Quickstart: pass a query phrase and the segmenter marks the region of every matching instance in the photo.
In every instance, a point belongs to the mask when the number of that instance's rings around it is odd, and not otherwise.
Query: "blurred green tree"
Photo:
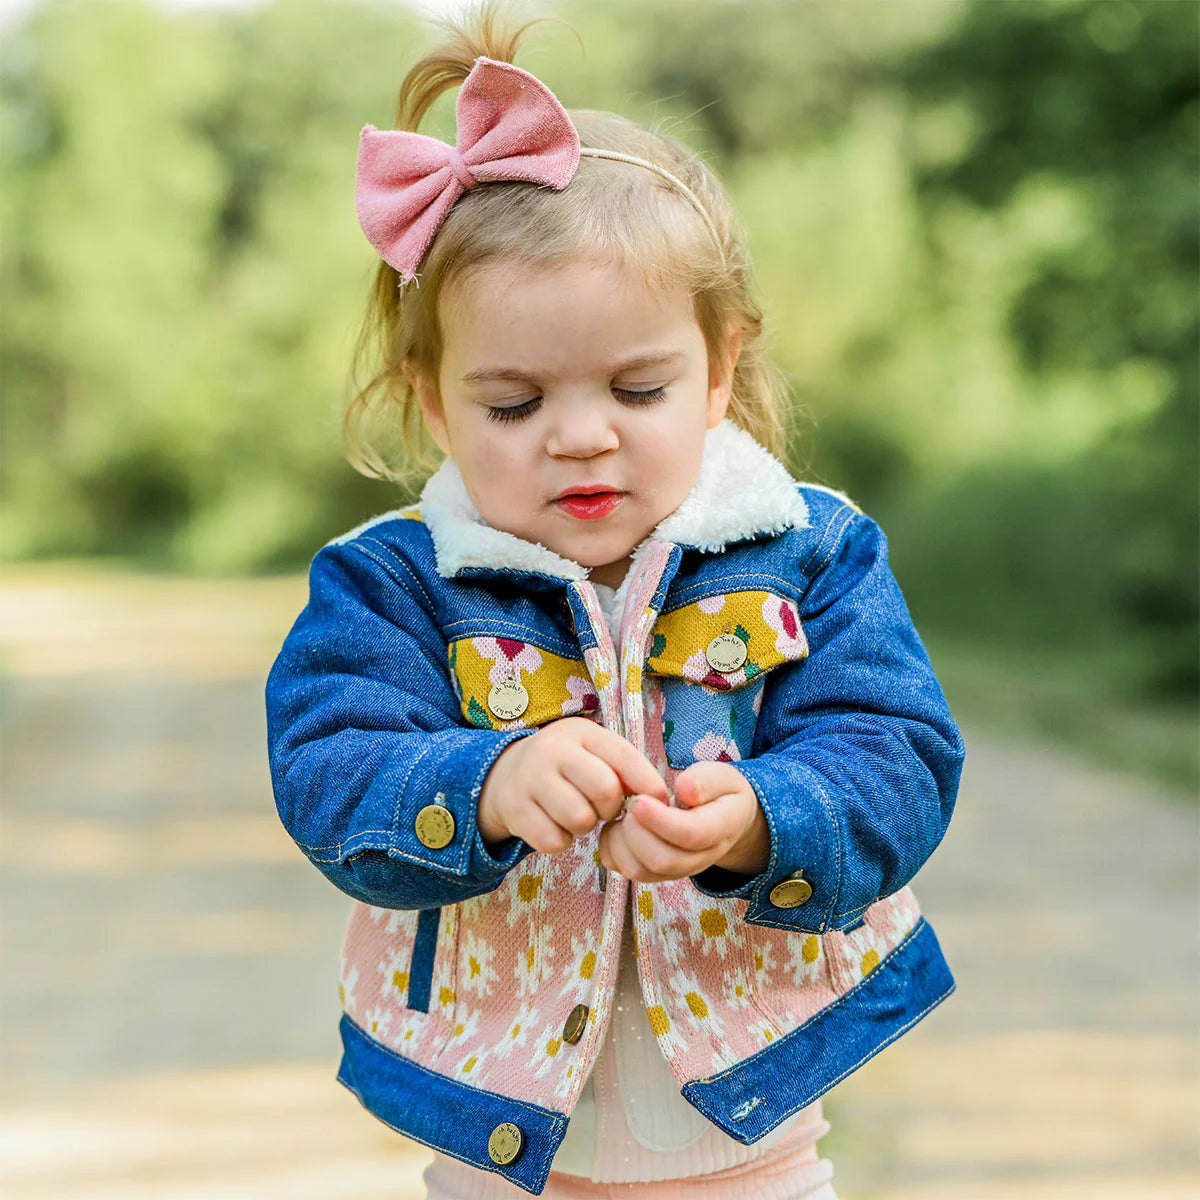
[[[1189,3],[1005,3],[971,5],[946,40],[902,57],[893,74],[917,112],[955,111],[973,134],[963,153],[918,161],[915,173],[933,280],[944,279],[955,248],[939,229],[945,213],[965,207],[978,219],[1046,208],[1047,233],[1008,293],[1005,332],[1038,399],[1073,393],[1084,408],[1076,427],[1092,428],[1067,456],[1032,452],[1017,460],[998,452],[985,472],[959,478],[936,499],[961,514],[948,551],[965,553],[989,584],[988,622],[1011,637],[1033,616],[1045,636],[1100,644],[1119,628],[1138,640],[1141,683],[1149,692],[1193,696],[1199,683],[1197,654],[1200,440],[1197,351],[1200,346],[1200,244],[1196,198],[1200,175],[1200,102],[1197,83],[1200,9]],[[964,604],[961,587],[942,592],[941,615],[963,628],[977,619]],[[992,569],[979,562],[986,546]]]

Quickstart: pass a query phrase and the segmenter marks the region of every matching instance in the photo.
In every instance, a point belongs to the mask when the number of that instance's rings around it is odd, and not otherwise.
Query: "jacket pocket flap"
[[[685,679],[715,691],[727,692],[743,686],[777,665],[807,657],[808,647],[795,601],[768,591],[752,590],[715,594],[661,615],[655,623],[644,671],[650,674]]]
[[[481,729],[508,730],[540,726],[564,716],[593,714],[599,709],[599,697],[583,661],[555,654],[523,641],[501,637],[477,636],[456,640],[448,646],[450,673],[465,722]]]

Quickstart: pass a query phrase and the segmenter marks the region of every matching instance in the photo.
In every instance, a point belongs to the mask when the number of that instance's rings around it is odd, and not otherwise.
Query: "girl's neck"
[[[632,555],[627,556],[616,562],[590,568],[588,578],[594,584],[600,584],[615,589],[619,588],[629,569]]]

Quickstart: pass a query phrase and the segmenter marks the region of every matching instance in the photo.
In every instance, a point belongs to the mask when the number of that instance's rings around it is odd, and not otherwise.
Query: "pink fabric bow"
[[[480,56],[463,83],[457,101],[457,146],[410,131],[380,131],[370,124],[363,127],[358,154],[356,204],[360,226],[383,259],[409,281],[452,204],[479,181],[522,180],[562,190],[573,177],[581,154],[577,131],[559,101],[540,80],[516,66]]]

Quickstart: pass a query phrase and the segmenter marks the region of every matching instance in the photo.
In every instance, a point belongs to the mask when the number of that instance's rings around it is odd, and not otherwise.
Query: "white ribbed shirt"
[[[633,913],[627,910],[623,926],[622,944],[612,1017],[594,1068],[585,1083],[552,1166],[555,1171],[587,1177],[597,1182],[624,1182],[672,1179],[721,1171],[756,1158],[786,1137],[814,1141],[829,1129],[817,1100],[750,1147],[728,1137],[683,1099],[678,1082],[659,1049],[645,1013],[633,937]],[[593,584],[615,643],[619,639],[615,589]]]

